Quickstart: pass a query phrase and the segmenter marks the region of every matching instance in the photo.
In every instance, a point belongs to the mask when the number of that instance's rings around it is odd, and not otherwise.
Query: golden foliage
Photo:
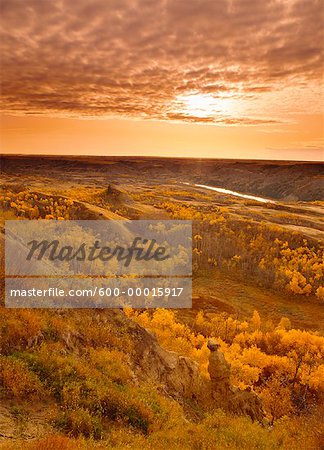
[[[283,317],[278,326],[270,331],[268,325],[264,328],[258,311],[254,312],[249,324],[223,315],[214,314],[212,319],[205,319],[203,312],[198,313],[193,327],[194,331],[176,319],[175,313],[169,310],[157,310],[151,313],[147,311],[139,313],[129,309],[125,312],[141,325],[154,332],[162,346],[194,359],[200,364],[202,374],[208,377],[208,365],[209,351],[206,346],[206,336],[217,338],[226,359],[231,365],[231,378],[233,384],[243,389],[249,387],[264,396],[264,406],[271,421],[292,413],[305,411],[314,401],[314,396],[319,400],[324,392],[324,384],[321,378],[324,367],[324,338],[313,333],[300,330],[290,329],[290,323]],[[273,401],[279,394],[283,396],[282,404],[274,409]]]

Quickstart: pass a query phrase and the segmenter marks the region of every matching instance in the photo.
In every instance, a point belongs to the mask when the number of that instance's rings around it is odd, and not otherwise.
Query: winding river
[[[276,203],[275,201],[268,199],[256,196],[249,195],[222,188],[214,187],[201,184],[192,184],[185,182],[182,184],[193,186],[210,190],[215,191],[219,193],[225,194],[247,199],[256,201],[264,203]]]

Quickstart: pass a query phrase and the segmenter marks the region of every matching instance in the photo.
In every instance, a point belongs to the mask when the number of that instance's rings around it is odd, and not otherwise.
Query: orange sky
[[[323,4],[316,0],[190,0],[120,0],[116,1],[98,0],[52,0],[48,2],[40,0],[1,0],[2,98],[1,147],[2,153],[184,156],[303,160],[323,160]]]

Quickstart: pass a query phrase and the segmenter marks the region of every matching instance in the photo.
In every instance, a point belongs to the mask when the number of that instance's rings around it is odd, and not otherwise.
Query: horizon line
[[[105,158],[126,158],[133,159],[140,158],[145,159],[169,159],[176,160],[174,159],[201,160],[209,160],[232,161],[259,162],[280,162],[303,163],[309,163],[324,164],[324,160],[305,160],[283,159],[266,159],[262,158],[258,159],[252,158],[243,158],[209,157],[178,156],[169,156],[147,155],[113,155],[91,154],[81,154],[83,155],[71,154],[66,155],[58,154],[32,153],[0,153],[0,158],[7,157],[31,157],[60,158],[96,158],[100,157]]]

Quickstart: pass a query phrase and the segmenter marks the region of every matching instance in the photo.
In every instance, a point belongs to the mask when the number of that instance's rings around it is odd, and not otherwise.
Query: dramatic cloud
[[[81,117],[88,116],[105,117],[114,116],[224,124],[263,124],[283,121],[292,110],[297,113],[305,107],[316,113],[320,110],[321,90],[318,85],[322,75],[323,37],[323,8],[320,0],[191,0],[50,0],[1,0],[1,33],[3,110],[7,113]],[[194,95],[207,95],[205,110],[183,99]],[[289,94],[292,87],[299,94],[293,100]],[[228,98],[233,102],[230,108],[226,107]],[[208,105],[215,101],[212,111]]]

